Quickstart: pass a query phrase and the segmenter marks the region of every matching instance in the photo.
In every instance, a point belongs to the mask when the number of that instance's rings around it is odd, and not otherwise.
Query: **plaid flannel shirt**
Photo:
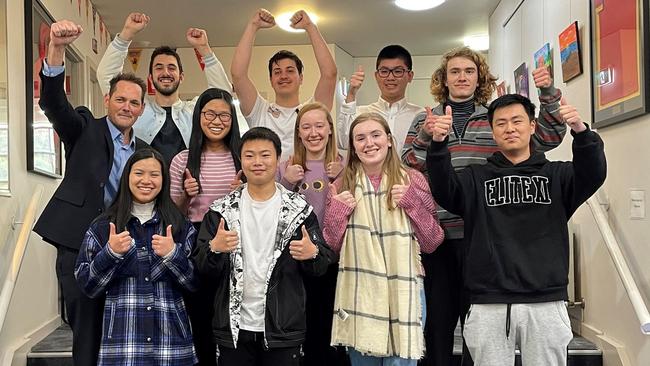
[[[134,244],[127,253],[120,257],[109,251],[108,244],[109,224],[107,220],[96,220],[87,231],[80,250],[75,269],[75,276],[82,290],[90,297],[106,295],[104,311],[102,338],[98,362],[98,366],[120,365],[157,365],[161,366],[176,365],[192,365],[197,362],[194,349],[189,321],[181,293],[183,289],[192,291],[196,289],[193,264],[189,259],[196,231],[189,221],[175,238],[176,247],[168,257],[163,258],[156,255],[151,248],[152,235],[163,233],[159,216],[155,213],[153,218],[143,224],[133,216],[126,225]]]

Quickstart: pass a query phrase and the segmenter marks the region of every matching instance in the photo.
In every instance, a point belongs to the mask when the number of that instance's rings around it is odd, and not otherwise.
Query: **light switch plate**
[[[645,219],[645,191],[641,190],[630,190],[630,219]]]

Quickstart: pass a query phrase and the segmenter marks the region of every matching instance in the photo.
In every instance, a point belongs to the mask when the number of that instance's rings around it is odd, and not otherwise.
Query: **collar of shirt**
[[[116,147],[126,147],[123,143],[123,135],[112,122],[108,116],[106,116],[106,120],[109,131],[111,135],[111,139]],[[132,128],[131,131],[131,137],[128,146],[134,149],[135,145],[135,134]]]
[[[150,104],[153,110],[158,113],[166,114],[166,110],[163,107],[156,103],[154,98],[150,97],[151,98],[147,98],[147,103]],[[174,111],[178,111],[182,109],[183,107],[183,102],[179,97],[171,106],[172,110],[172,114],[174,114]]]
[[[406,98],[403,98],[398,101],[393,103],[392,104],[392,108],[398,110],[398,111],[402,109],[406,106],[408,102],[407,102]],[[390,103],[385,100],[380,96],[377,102],[377,104],[381,106],[381,108],[387,111],[391,110],[391,103]]]

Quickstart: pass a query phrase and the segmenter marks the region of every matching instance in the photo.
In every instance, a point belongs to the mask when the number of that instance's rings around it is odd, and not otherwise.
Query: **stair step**
[[[72,366],[72,333],[70,327],[64,324],[55,330],[43,340],[34,346],[27,356],[27,366]],[[602,366],[602,351],[597,348],[595,344],[579,336],[575,336],[570,343],[568,347],[568,366]],[[454,351],[454,364],[449,366],[460,366],[462,348],[462,344],[460,328],[457,328],[455,334]],[[515,366],[521,366],[520,352],[516,349],[516,359]]]

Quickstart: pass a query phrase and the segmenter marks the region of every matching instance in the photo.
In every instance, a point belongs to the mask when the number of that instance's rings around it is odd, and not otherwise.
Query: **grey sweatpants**
[[[493,366],[514,365],[516,343],[520,347],[523,366],[565,366],[567,362],[567,345],[573,337],[567,310],[563,301],[526,304],[512,304],[509,316],[509,334],[507,334],[508,314],[508,306],[504,304],[473,304],[468,313],[463,334],[475,366]]]

